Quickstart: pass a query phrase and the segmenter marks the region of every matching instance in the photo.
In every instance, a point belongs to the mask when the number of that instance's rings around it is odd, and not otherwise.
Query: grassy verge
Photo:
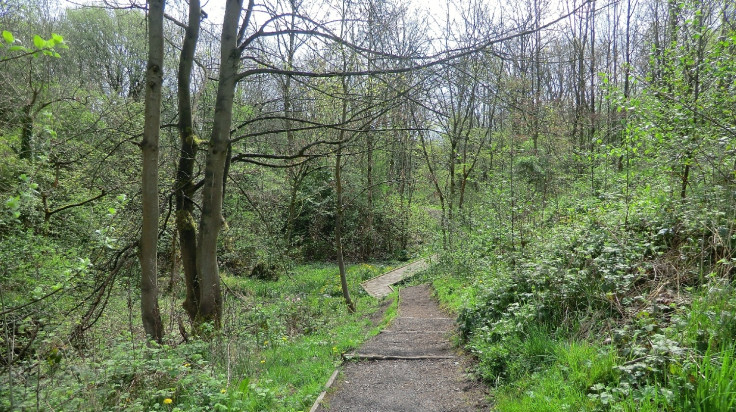
[[[341,296],[337,268],[331,265],[301,265],[276,281],[262,281],[224,274],[225,307],[222,331],[207,341],[194,339],[182,345],[172,318],[181,296],[168,296],[161,300],[165,308],[164,321],[169,327],[166,345],[149,347],[141,343],[135,301],[127,301],[124,295],[112,298],[107,312],[87,338],[88,347],[82,354],[62,345],[35,364],[41,378],[36,382],[13,381],[13,388],[0,384],[0,411],[8,406],[11,389],[16,407],[63,410],[188,411],[209,411],[213,410],[252,411],[270,410],[299,411],[309,408],[345,352],[352,350],[381,329],[396,312],[396,305],[382,304],[364,293],[359,282],[377,275],[391,267],[361,264],[349,266],[350,289],[359,310],[352,315],[347,311]]]

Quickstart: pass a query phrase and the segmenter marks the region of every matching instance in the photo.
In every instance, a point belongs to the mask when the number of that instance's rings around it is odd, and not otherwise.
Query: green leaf
[[[47,42],[42,38],[38,35],[35,35],[33,39],[34,44],[37,49],[43,49],[47,47]]]
[[[11,209],[17,209],[19,206],[19,197],[15,196],[7,199],[5,204],[7,208]]]
[[[32,295],[34,299],[39,299],[44,295],[44,291],[42,287],[38,286],[32,291]]]
[[[14,42],[15,41],[14,37],[12,33],[6,30],[5,29],[2,33],[3,38],[5,41],[5,42],[9,44]]]
[[[52,41],[56,44],[60,44],[64,42],[64,40],[62,36],[55,33],[52,33]]]
[[[24,47],[19,45],[14,45],[9,48],[9,49],[11,52],[16,51],[24,51],[28,50]]]

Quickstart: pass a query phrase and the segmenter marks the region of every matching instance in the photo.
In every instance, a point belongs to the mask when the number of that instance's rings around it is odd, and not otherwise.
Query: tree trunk
[[[345,140],[345,129],[340,129],[335,161],[335,169],[334,173],[336,197],[335,238],[335,242],[341,286],[344,299],[349,311],[353,314],[356,309],[349,292],[343,254],[342,232],[343,228],[343,209],[341,165],[342,151],[342,145]],[[343,95],[341,116],[340,121],[342,125],[347,121],[348,108],[348,85],[346,77],[342,77],[341,82]],[[347,58],[343,48],[342,53],[343,71],[347,71]],[[344,19],[342,28],[344,31]]]
[[[287,251],[291,248],[295,222],[297,215],[297,198],[301,184],[308,170],[307,165],[301,164],[302,165],[287,169],[287,176],[290,187],[290,192],[288,214],[285,224],[284,236],[285,244]],[[294,134],[292,128],[293,106],[291,90],[292,80],[292,76],[287,75],[283,85],[283,107],[288,148],[290,154],[294,154],[296,150],[296,144]],[[296,33],[289,33],[289,40],[287,52],[287,67],[291,69],[293,67],[296,44]],[[291,25],[292,29],[296,27],[295,22],[298,10],[296,2],[289,2],[292,8]]]
[[[33,108],[38,98],[39,90],[35,89],[34,88],[30,102],[23,108],[22,122],[21,141],[19,156],[22,159],[30,160],[33,155],[33,127],[35,119],[35,116]]]
[[[143,140],[141,144],[142,156],[142,229],[140,244],[141,282],[141,305],[142,321],[146,336],[161,343],[163,332],[158,303],[157,266],[157,247],[159,208],[158,189],[158,165],[160,122],[161,92],[163,76],[163,21],[165,0],[150,0],[148,17],[149,33],[149,47],[146,79],[145,118]]]
[[[206,160],[200,227],[197,242],[197,271],[200,282],[200,297],[198,315],[198,320],[202,322],[212,322],[215,328],[220,328],[222,313],[222,297],[217,256],[217,242],[223,219],[222,210],[224,188],[223,182],[228,150],[235,88],[237,81],[237,72],[241,52],[238,48],[237,41],[238,24],[243,0],[227,0],[221,39],[221,64],[215,108],[213,128]]]
[[[22,126],[21,143],[19,155],[20,159],[31,159],[33,154],[32,151],[32,146],[33,126],[34,120],[32,114],[32,105],[30,104],[24,108],[24,112],[22,118]]]
[[[179,62],[178,83],[178,110],[179,118],[178,129],[181,143],[179,160],[176,178],[175,196],[176,200],[176,222],[180,240],[180,249],[186,288],[186,296],[183,306],[191,320],[195,321],[198,311],[200,290],[197,272],[196,258],[197,240],[196,226],[193,215],[194,209],[193,197],[195,192],[193,176],[198,144],[193,125],[190,83],[194,57],[199,34],[201,9],[199,0],[190,0],[188,24],[186,30]]]
[[[356,309],[354,304],[351,299],[346,278],[346,270],[343,255],[342,233],[343,217],[341,169],[342,144],[339,144],[336,155],[335,166],[336,203],[335,239],[336,248],[341,286],[344,299],[349,311],[353,314]]]

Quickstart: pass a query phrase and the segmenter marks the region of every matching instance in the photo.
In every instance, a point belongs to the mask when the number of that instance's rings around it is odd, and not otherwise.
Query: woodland
[[[307,411],[343,355],[377,332],[396,314],[396,295],[381,302],[367,295],[359,283],[417,258],[436,254],[438,262],[406,283],[431,283],[442,305],[457,317],[459,331],[455,344],[474,357],[473,376],[487,385],[494,411],[736,411],[736,4],[731,0],[444,0],[428,4],[407,0],[108,0],[104,1],[0,0],[0,410]]]

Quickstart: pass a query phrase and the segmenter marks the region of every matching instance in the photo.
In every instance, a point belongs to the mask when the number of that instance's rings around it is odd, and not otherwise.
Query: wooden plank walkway
[[[361,283],[361,285],[368,294],[376,298],[382,298],[390,294],[394,290],[391,286],[429,267],[432,260],[436,260],[436,255],[427,258],[423,258],[411,263],[393,270],[377,277],[370,279]]]

